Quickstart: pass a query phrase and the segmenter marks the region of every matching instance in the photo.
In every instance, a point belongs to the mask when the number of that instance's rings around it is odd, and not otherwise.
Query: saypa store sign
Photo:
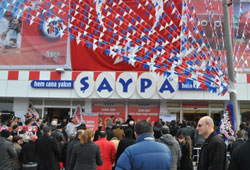
[[[143,74],[137,73],[125,72],[121,73],[117,72],[109,72],[95,73],[91,74],[91,72],[82,72],[77,78],[74,83],[74,88],[77,94],[82,98],[86,98],[90,96],[95,90],[99,97],[104,98],[110,98],[115,91],[121,98],[130,98],[136,93],[142,98],[146,99],[150,98],[157,92],[161,97],[166,99],[170,98],[174,95],[178,85],[177,81],[172,80],[172,81],[168,80],[167,77],[157,75],[153,73],[147,72],[141,73]]]

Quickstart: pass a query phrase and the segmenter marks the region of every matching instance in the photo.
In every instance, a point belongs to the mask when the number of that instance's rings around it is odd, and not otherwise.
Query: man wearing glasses
[[[214,132],[214,123],[210,116],[205,116],[200,119],[198,123],[197,129],[200,135],[204,137],[206,142],[202,145],[199,157],[198,168],[198,170],[225,170],[226,166],[226,147],[225,143],[221,137]]]

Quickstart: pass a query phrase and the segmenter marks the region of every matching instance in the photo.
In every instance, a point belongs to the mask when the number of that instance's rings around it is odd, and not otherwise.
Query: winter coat
[[[204,141],[206,142],[202,145],[201,150],[199,155],[198,170],[224,170],[226,165],[226,146],[224,140],[218,135],[214,132],[210,134],[210,136]]]
[[[60,155],[60,151],[59,146],[56,140],[53,138],[47,135],[44,135],[36,140],[35,145],[35,149],[38,156],[38,170],[59,170],[60,167],[59,166],[58,158]]]
[[[0,157],[0,170],[12,170],[13,168],[12,160],[10,160],[17,157],[17,156],[16,152],[14,148],[14,147],[11,142],[10,142],[6,139],[2,137],[0,137],[0,154],[1,152]]]
[[[85,144],[81,144],[79,143],[74,145],[72,153],[72,155],[69,168],[71,170],[85,170],[83,169],[90,170],[95,170],[97,169],[97,165],[102,165],[103,161],[102,160],[99,146],[90,141],[89,141]]]
[[[240,146],[245,143],[244,139],[240,139],[242,138],[238,139],[234,142],[232,144],[230,150],[230,155],[232,156],[233,151]]]
[[[30,162],[34,162],[36,163],[38,159],[37,160],[37,155],[35,151],[35,142],[31,141],[28,141],[30,142],[24,144],[21,151],[20,155],[20,159],[22,164],[28,164]]]
[[[66,166],[66,170],[70,170],[70,169],[69,166],[70,168],[70,163],[72,155],[72,152],[75,145],[80,143],[80,141],[78,137],[75,137],[75,139],[71,141],[68,145],[67,149],[67,153]]]
[[[230,160],[229,170],[250,170],[250,163],[249,159],[250,147],[250,140],[248,140],[248,141],[237,148],[235,150],[232,155],[231,162]]]
[[[115,161],[116,148],[115,147],[114,143],[113,143],[109,141],[105,138],[101,138],[97,141],[95,141],[95,145],[96,144],[100,147],[101,153],[101,155],[103,162],[102,166],[97,166],[97,169],[100,170],[112,170],[112,165]]]
[[[21,168],[20,159],[19,161],[20,153],[22,148],[20,144],[16,143],[13,143],[13,145],[17,154],[17,156],[14,160],[13,158],[14,168],[14,169],[18,169],[19,170]]]
[[[155,141],[153,135],[148,133],[149,134],[143,134],[138,137],[136,141],[136,144],[129,146],[122,154],[119,158],[115,169],[118,170],[169,170],[170,168],[171,153],[167,146],[161,143]]]
[[[175,138],[170,134],[166,134],[164,135],[159,138],[159,142],[163,143],[167,145],[171,152],[171,165],[170,170],[177,170],[177,166],[178,162],[181,158],[181,149],[179,144]]]
[[[191,152],[190,154],[190,146],[186,143],[181,143],[180,145],[182,153],[181,159],[180,162],[180,166],[181,170],[193,170],[193,164],[191,159],[190,156]]]
[[[121,140],[120,141],[118,145],[117,151],[116,154],[116,163],[117,161],[120,156],[128,146],[132,145],[136,143],[136,140],[132,138],[132,136],[130,137],[126,137]]]

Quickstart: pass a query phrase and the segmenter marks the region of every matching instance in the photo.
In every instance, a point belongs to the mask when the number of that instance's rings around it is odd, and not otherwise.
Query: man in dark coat
[[[214,123],[212,119],[208,116],[204,116],[199,120],[198,124],[197,129],[200,135],[202,135],[205,139],[205,143],[202,145],[199,157],[198,168],[198,170],[225,170],[226,164],[226,147],[225,143],[221,137],[214,132]]]
[[[248,128],[248,139],[245,143],[241,145],[237,148],[235,150],[232,155],[232,157],[230,163],[229,170],[250,170],[249,151],[250,153],[250,128]]]
[[[10,160],[17,157],[17,156],[16,152],[12,143],[7,140],[7,138],[11,135],[9,134],[11,133],[6,130],[2,130],[0,138],[0,166],[0,170],[9,170],[13,169],[12,160]]]
[[[84,132],[84,130],[78,130],[76,135],[74,139],[68,144],[67,151],[66,167],[66,170],[70,170],[69,167],[70,167],[70,163],[72,154],[73,148],[76,144],[80,143],[80,137]]]
[[[128,146],[132,145],[136,143],[136,141],[137,140],[133,139],[133,130],[129,128],[126,128],[124,134],[125,132],[125,137],[122,139],[120,141],[118,145],[117,151],[116,154],[116,161],[114,162],[118,162],[117,161],[120,156]]]
[[[42,131],[43,129],[43,136],[36,140],[35,145],[35,149],[38,156],[38,170],[58,170],[60,169],[59,165],[58,158],[60,155],[60,150],[59,146],[57,142],[54,138],[51,137],[51,128],[46,125],[44,125]]]
[[[176,139],[170,134],[170,130],[168,126],[162,126],[161,128],[161,132],[162,136],[156,141],[158,141],[166,145],[167,145],[171,152],[171,165],[170,170],[177,170],[178,162],[181,158],[182,153],[181,150],[180,145]]]
[[[230,156],[232,156],[233,151],[240,146],[245,143],[242,132],[240,131],[239,130],[236,134],[236,141],[233,142],[231,146],[230,152]]]

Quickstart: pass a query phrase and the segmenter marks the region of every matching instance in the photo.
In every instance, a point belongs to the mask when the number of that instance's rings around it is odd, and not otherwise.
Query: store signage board
[[[47,80],[34,80],[31,82],[31,86],[32,88],[43,89],[73,89],[74,87],[74,81],[70,80],[57,81]]]
[[[123,73],[119,75],[112,74],[108,72],[103,72],[95,76],[87,72],[82,72],[77,78],[75,82],[74,88],[76,92],[80,97],[84,98],[88,97],[95,91],[99,97],[103,98],[107,98],[112,96],[115,90],[119,96],[123,98],[128,98],[132,97],[136,93],[142,98],[152,98],[154,94],[158,93],[162,98],[171,98],[175,93],[177,89],[178,85],[177,81],[169,80],[165,77],[161,76],[157,78],[150,73],[146,72],[138,75],[131,73]]]
[[[195,87],[193,83],[189,82],[191,83],[183,83],[179,82],[178,85],[178,89],[180,90],[184,90],[199,91],[203,91],[201,88],[197,87]]]

